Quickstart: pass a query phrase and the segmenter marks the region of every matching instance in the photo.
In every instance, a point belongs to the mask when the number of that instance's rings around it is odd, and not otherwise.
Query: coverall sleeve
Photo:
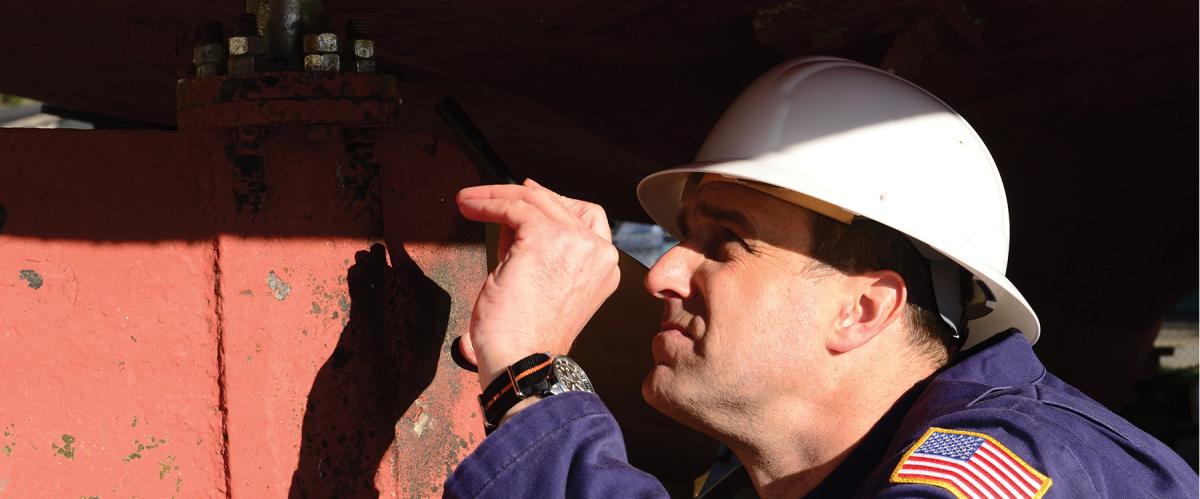
[[[478,448],[463,461],[445,483],[445,498],[522,498],[527,497],[550,498],[560,497],[585,498],[668,498],[664,488],[654,477],[629,465],[620,429],[614,418],[597,396],[589,393],[569,392],[539,401],[514,416],[484,440]]]

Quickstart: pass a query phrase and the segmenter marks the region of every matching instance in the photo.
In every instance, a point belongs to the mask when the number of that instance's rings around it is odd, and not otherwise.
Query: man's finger
[[[460,191],[457,197],[460,201],[470,199],[501,199],[522,200],[542,211],[549,218],[563,224],[578,226],[585,226],[583,221],[555,199],[556,194],[543,188],[537,189],[524,185],[506,185],[489,185],[469,187]]]
[[[601,207],[592,203],[571,198],[557,193],[530,179],[526,179],[526,184],[550,195],[576,218],[583,222],[583,225],[606,240],[611,241],[611,230],[606,215]]]
[[[547,216],[539,210],[523,200],[499,199],[463,199],[458,202],[460,211],[464,217],[470,220],[481,222],[492,222],[516,229],[528,224],[547,220]]]

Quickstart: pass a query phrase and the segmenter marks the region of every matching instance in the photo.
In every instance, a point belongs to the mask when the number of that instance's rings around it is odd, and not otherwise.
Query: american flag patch
[[[1051,479],[1030,466],[990,436],[981,433],[937,428],[930,428],[903,457],[891,475],[892,483],[911,483],[932,485],[948,490],[960,499],[974,498],[1013,499],[1041,498],[1051,486]]]

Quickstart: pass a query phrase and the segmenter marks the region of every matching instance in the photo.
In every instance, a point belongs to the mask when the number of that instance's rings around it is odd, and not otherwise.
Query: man
[[[654,408],[721,441],[736,455],[758,495],[765,497],[1196,497],[1198,477],[1172,451],[1046,372],[1029,348],[1041,332],[1034,312],[1004,275],[1008,243],[1007,204],[999,176],[985,146],[965,121],[938,99],[896,76],[850,61],[818,56],[783,63],[752,84],[721,118],[692,165],[651,175],[639,185],[638,196],[652,218],[682,241],[651,268],[644,284],[664,305],[662,331],[650,341],[656,365],[643,382],[643,395]],[[445,484],[448,497],[654,497],[666,495],[660,484],[627,464],[618,427],[567,354],[576,335],[618,283],[617,257],[600,207],[558,195],[531,181],[522,186],[481,186],[459,192],[460,210],[469,219],[504,224],[500,263],[481,289],[463,351],[479,365],[482,410],[493,432]]]

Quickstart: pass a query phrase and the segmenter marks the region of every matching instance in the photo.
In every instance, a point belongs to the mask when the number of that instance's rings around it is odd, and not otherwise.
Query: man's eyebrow
[[[719,222],[724,222],[732,225],[744,233],[751,232],[753,227],[748,218],[742,212],[720,208],[704,202],[700,202],[695,207],[696,212],[702,217]],[[677,216],[677,225],[680,229],[682,233],[686,235],[689,231],[687,221],[687,216],[688,210],[684,209],[679,212]]]

